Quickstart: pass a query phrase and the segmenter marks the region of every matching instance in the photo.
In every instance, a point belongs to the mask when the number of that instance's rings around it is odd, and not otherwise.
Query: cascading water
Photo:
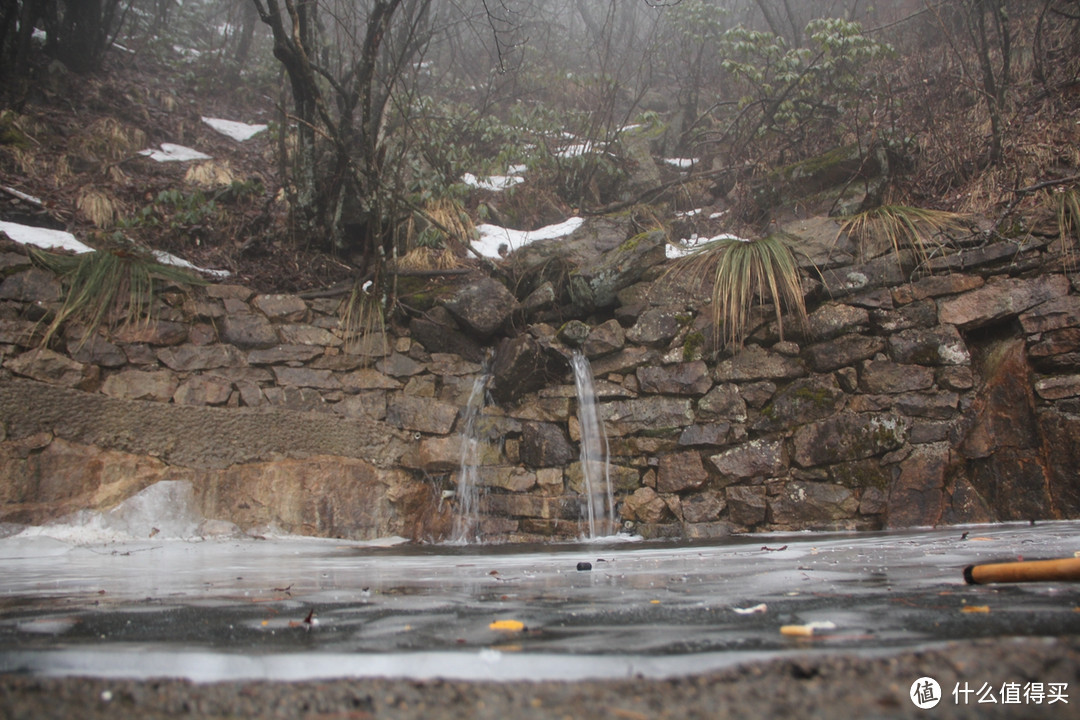
[[[480,539],[479,520],[480,489],[479,476],[479,464],[481,443],[477,423],[487,403],[487,386],[491,378],[490,359],[484,363],[482,372],[474,381],[464,414],[458,480],[455,494],[457,498],[451,542],[455,544],[467,544]]]
[[[607,437],[602,422],[597,412],[596,397],[590,363],[580,351],[574,351],[571,360],[578,400],[578,417],[580,428],[580,459],[584,481],[584,490],[586,497],[585,512],[590,538],[614,535],[614,503],[610,477]]]

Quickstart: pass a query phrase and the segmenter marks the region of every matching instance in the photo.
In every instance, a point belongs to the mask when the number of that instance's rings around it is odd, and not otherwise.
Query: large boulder
[[[496,333],[508,320],[518,305],[517,301],[506,287],[492,278],[485,277],[467,285],[458,290],[444,305],[458,323],[480,338],[487,338]]]
[[[494,362],[491,394],[494,400],[500,404],[513,402],[523,395],[540,389],[548,385],[561,383],[569,369],[569,362],[562,354],[528,335],[521,335],[515,338],[504,339],[498,347]]]

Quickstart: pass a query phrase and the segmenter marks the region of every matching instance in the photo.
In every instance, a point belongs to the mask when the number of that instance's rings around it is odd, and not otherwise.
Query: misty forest
[[[673,243],[725,233],[752,238],[767,234],[771,223],[809,212],[844,217],[881,207],[904,206],[976,216],[999,236],[1016,237],[1045,222],[1069,229],[1077,223],[1080,162],[1080,3],[1075,0],[811,0],[4,0],[0,14],[0,171],[4,220],[70,230],[99,250],[166,250],[204,267],[221,268],[264,292],[364,285],[390,316],[409,309],[397,275],[476,268],[502,276],[498,253],[479,253],[471,243],[484,223],[527,232],[578,217],[620,214],[639,232],[661,230]],[[139,152],[163,143],[199,146],[210,155],[199,163],[155,163]],[[208,116],[268,127],[242,145],[214,133],[201,119]],[[843,176],[841,185],[814,179],[832,168]]]

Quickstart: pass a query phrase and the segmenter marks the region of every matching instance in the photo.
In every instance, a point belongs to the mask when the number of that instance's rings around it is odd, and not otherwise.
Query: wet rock
[[[528,335],[505,339],[499,344],[492,370],[493,375],[491,389],[493,399],[500,404],[512,403],[523,395],[549,385],[560,383],[569,370],[569,363],[564,355]]]
[[[858,414],[844,413],[799,428],[794,435],[794,460],[800,467],[808,468],[820,465],[828,465],[880,455],[899,448],[906,439],[908,432],[908,422],[898,415],[877,413]]]
[[[592,361],[592,368],[595,376],[607,375],[611,373],[626,373],[634,371],[640,366],[654,362],[657,356],[657,351],[642,347],[630,346],[611,354],[605,355]]]
[[[960,397],[956,393],[946,392],[912,392],[896,395],[893,407],[899,412],[908,416],[935,419],[949,419],[956,416]]]
[[[793,379],[805,375],[806,371],[801,361],[797,359],[770,352],[759,346],[753,345],[740,349],[733,357],[716,364],[715,378],[718,383],[764,380]]]
[[[732,384],[722,384],[715,387],[698,400],[699,415],[702,419],[715,420],[726,420],[738,423],[745,422],[747,417],[746,410],[746,404],[736,386]]]
[[[843,334],[863,331],[869,327],[869,313],[866,309],[838,303],[827,303],[809,314],[809,320],[810,336],[819,341],[829,340]]]
[[[117,368],[126,365],[128,361],[127,356],[123,350],[103,337],[96,334],[84,341],[80,338],[68,339],[67,346],[68,355],[78,362],[96,365],[108,368]]]
[[[277,333],[269,320],[261,314],[249,313],[228,314],[224,319],[222,329],[222,337],[223,341],[242,349],[257,349],[274,347],[280,343]]]
[[[547,496],[531,494],[507,493],[492,493],[481,499],[481,511],[491,515],[506,517],[534,518],[546,520],[577,520],[580,516],[580,498],[573,496]]]
[[[571,445],[560,427],[552,423],[525,422],[522,426],[522,434],[520,450],[520,459],[527,467],[537,468],[564,467],[576,458],[578,454]]]
[[[919,365],[901,364],[886,360],[869,360],[863,362],[860,369],[859,387],[863,392],[873,394],[894,394],[929,389],[935,384],[935,377],[933,369]]]
[[[825,483],[794,481],[785,484],[781,493],[769,499],[768,503],[771,522],[781,525],[803,528],[810,528],[826,526],[836,521],[852,517],[858,511],[859,502],[852,490],[844,486]]]
[[[1047,301],[1067,295],[1069,290],[1069,280],[1063,275],[1049,275],[1030,279],[993,277],[981,288],[965,294],[939,302],[939,316],[941,323],[954,325],[962,329],[976,328],[1017,315]]]
[[[398,395],[388,403],[386,421],[395,427],[429,434],[446,435],[451,431],[458,414],[458,407],[434,400],[403,395]]]
[[[312,388],[294,386],[276,387],[263,388],[263,394],[269,404],[296,411],[303,411],[322,410],[325,405],[325,401],[319,391]]]
[[[938,368],[934,376],[937,382],[943,390],[955,390],[959,391],[970,390],[975,387],[975,377],[969,365],[959,365],[947,366]]]
[[[46,348],[37,348],[21,354],[4,362],[2,365],[16,374],[54,385],[91,390],[96,389],[101,373],[96,366],[81,363]]]
[[[616,435],[626,435],[646,430],[658,433],[666,429],[681,429],[693,423],[692,400],[662,396],[650,396],[650,397],[601,403],[598,408],[598,414],[605,423],[609,433]]]
[[[1037,417],[1039,433],[1043,440],[1044,447],[1053,449],[1044,455],[1050,491],[1056,507],[1063,517],[1076,517],[1080,512],[1080,486],[1076,481],[1076,468],[1080,466],[1080,416],[1054,410],[1042,410]]]
[[[183,372],[221,368],[230,368],[243,367],[246,363],[246,356],[234,346],[227,344],[218,344],[206,346],[198,346],[190,344],[183,345],[161,348],[155,353],[159,360],[167,367],[174,371]]]
[[[303,324],[283,324],[278,327],[282,344],[307,345],[325,347],[340,347],[344,344],[341,338],[325,329],[316,326]]]
[[[308,309],[306,302],[297,295],[285,294],[278,294],[274,295],[258,295],[252,302],[263,314],[272,320],[294,323],[301,322],[305,319]]]
[[[626,338],[632,342],[638,344],[654,346],[665,345],[679,332],[681,326],[679,318],[684,316],[685,312],[681,307],[670,306],[647,309],[641,314],[634,325],[626,333]]]
[[[587,324],[579,320],[571,320],[560,328],[557,335],[560,340],[569,347],[578,348],[582,347],[590,333],[590,329]]]
[[[708,391],[712,384],[706,364],[702,360],[663,366],[639,367],[636,372],[641,392],[651,394],[686,395],[700,395]]]
[[[925,299],[902,306],[895,310],[874,310],[870,312],[871,325],[877,333],[893,333],[910,328],[923,328],[938,325],[938,315],[936,303],[931,299]]]
[[[913,283],[899,286],[893,289],[892,294],[896,304],[907,304],[914,301],[946,295],[953,295],[977,289],[985,285],[985,280],[980,276],[955,273],[940,275],[934,275],[922,278]]]
[[[666,503],[652,488],[642,487],[626,498],[622,505],[621,514],[624,519],[649,524],[656,524],[670,518],[670,511]]]
[[[656,231],[637,235],[621,242],[618,246],[604,254],[597,263],[581,266],[580,275],[586,282],[591,293],[593,306],[597,308],[611,307],[617,303],[617,292],[639,281],[647,270],[665,260],[667,239],[664,231]],[[597,225],[587,225],[585,230],[589,231]]]
[[[657,474],[657,491],[661,493],[676,493],[699,488],[707,482],[709,476],[702,463],[700,453],[692,451],[664,455],[660,459]]]
[[[247,287],[235,284],[211,284],[206,286],[205,291],[208,297],[219,299],[234,299],[242,302],[246,302],[255,294],[254,291]]]
[[[426,370],[426,366],[400,353],[394,352],[387,357],[383,358],[376,362],[376,369],[386,375],[397,378],[410,377],[420,374]]]
[[[304,363],[323,355],[323,349],[315,346],[307,345],[278,345],[272,348],[251,350],[247,355],[247,363],[254,365],[268,365],[292,363]]]
[[[179,385],[179,381],[175,373],[165,370],[144,371],[129,369],[107,377],[101,387],[102,393],[117,398],[129,400],[151,400],[161,402],[168,402],[173,396]]]
[[[330,370],[317,370],[306,368],[296,368],[280,366],[276,366],[272,368],[275,376],[277,385],[323,389],[340,389],[342,385]]]
[[[368,368],[362,368],[346,374],[340,377],[341,386],[348,390],[373,390],[377,389],[390,390],[395,390],[402,387],[400,382],[376,370]]]
[[[188,326],[182,323],[159,319],[142,322],[127,324],[111,332],[111,339],[119,343],[132,344],[141,343],[156,346],[165,346],[176,345],[187,341]]]
[[[1035,390],[1043,400],[1060,400],[1060,399],[1080,396],[1080,375],[1067,375],[1042,378],[1035,382]]]
[[[684,447],[697,447],[720,446],[742,441],[746,439],[746,430],[742,426],[721,422],[701,425],[691,425],[684,430],[679,437],[678,444]]]
[[[913,264],[910,252],[906,251],[901,254],[900,263],[891,253],[873,259],[866,263],[853,267],[823,270],[822,275],[824,283],[824,291],[828,297],[840,298],[857,293],[862,294],[868,291],[903,282],[908,274],[905,269]]]
[[[726,497],[722,492],[707,490],[702,492],[689,494],[682,499],[681,508],[683,521],[692,524],[711,522],[717,520],[727,506]]]
[[[972,361],[965,342],[955,327],[951,325],[943,325],[938,327],[927,329],[907,329],[890,336],[888,340],[888,351],[891,358],[897,362],[936,366],[945,365],[967,365]]]
[[[889,488],[887,507],[886,527],[895,528],[937,525],[941,520],[945,505],[944,488],[951,464],[950,448],[944,443],[917,446],[909,457],[900,464],[900,472]]]
[[[522,303],[522,309],[527,313],[531,313],[549,308],[555,305],[557,298],[553,284],[549,281],[545,281],[529,294]]]
[[[1080,326],[1080,295],[1068,295],[1045,302],[1020,315],[1019,319],[1024,332],[1029,334],[1044,333],[1065,328],[1074,328]]]
[[[489,337],[499,330],[518,307],[518,302],[506,287],[492,278],[484,277],[460,289],[444,306],[460,325],[481,338]]]
[[[1047,359],[1056,359],[1060,356],[1075,357],[1080,350],[1080,328],[1069,327],[1043,333],[1036,335],[1037,339],[1029,345],[1028,351],[1030,356],[1039,362],[1040,366],[1048,366]]]
[[[223,378],[207,375],[195,375],[184,381],[176,390],[173,396],[173,401],[179,405],[223,405],[228,401],[232,392],[232,383]]]
[[[725,491],[729,518],[732,522],[745,527],[751,527],[765,521],[767,512],[767,505],[766,490],[764,486],[747,486],[740,485],[727,487]]]
[[[845,395],[834,376],[828,375],[797,379],[774,395],[771,402],[761,409],[761,416],[753,426],[755,430],[776,430],[806,423],[835,414],[843,406]]]
[[[830,372],[845,366],[853,365],[871,357],[885,348],[885,341],[881,338],[859,335],[841,336],[834,340],[813,345],[805,349],[804,353],[811,368],[817,372]]]
[[[641,485],[640,471],[636,468],[610,463],[605,469],[603,465],[597,461],[593,468],[592,476],[594,484],[597,478],[603,478],[606,472],[614,492],[629,492],[637,488]],[[585,487],[584,466],[580,461],[576,461],[565,467],[566,488],[580,495],[585,495]],[[598,490],[594,487],[594,492]]]
[[[54,274],[40,268],[32,267],[8,276],[0,283],[0,299],[12,300],[29,303],[45,304],[59,301],[63,293],[61,283]]]
[[[787,460],[782,441],[755,439],[707,458],[710,464],[720,475],[729,478],[773,477],[784,474],[787,467]]]
[[[464,334],[448,311],[440,306],[430,310],[422,316],[411,321],[409,328],[411,336],[431,353],[444,353],[457,355],[471,362],[479,363],[484,360],[484,350],[476,341]]]
[[[625,332],[617,320],[611,319],[591,329],[582,349],[588,358],[593,359],[621,350],[625,344]]]
[[[497,488],[515,493],[524,493],[536,486],[536,474],[520,467],[501,465],[502,466],[484,467],[479,468],[479,481],[481,485],[491,488]]]

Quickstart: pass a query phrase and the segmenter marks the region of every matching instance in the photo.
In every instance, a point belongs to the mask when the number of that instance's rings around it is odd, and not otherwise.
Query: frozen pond
[[[543,546],[382,546],[326,540],[294,539],[81,543],[15,535],[0,541],[0,672],[127,677],[171,676],[203,681],[258,678],[291,680],[351,676],[480,679],[569,679],[680,675],[792,652],[890,652],[947,640],[1014,635],[1043,636],[1080,635],[1080,584],[1059,583],[965,586],[961,569],[974,563],[1074,556],[1080,549],[1080,522],[1052,522],[863,534],[809,533],[736,537],[699,546],[631,542]],[[790,626],[814,627],[811,635],[792,635]]]

